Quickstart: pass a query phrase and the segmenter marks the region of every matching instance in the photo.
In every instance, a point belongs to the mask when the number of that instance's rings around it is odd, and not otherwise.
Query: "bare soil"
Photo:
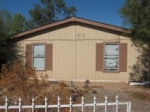
[[[89,88],[88,92],[84,94],[85,99],[85,103],[86,102],[92,103],[93,101],[93,96],[95,95],[97,98],[97,102],[104,102],[105,100],[104,98],[106,94],[108,97],[108,101],[111,102],[115,102],[115,98],[117,94],[119,97],[119,102],[126,102],[131,101],[131,112],[150,112],[150,88],[141,86],[132,86],[127,83],[122,83],[100,82],[90,82],[89,84]],[[76,87],[81,88],[84,86],[84,83],[78,82],[73,82]],[[68,85],[71,83],[69,82],[64,82]],[[121,110],[123,111],[119,111],[119,112],[123,112],[126,110]],[[88,111],[90,112],[90,110]],[[99,110],[98,112],[100,112]],[[111,112],[113,112],[112,110]]]

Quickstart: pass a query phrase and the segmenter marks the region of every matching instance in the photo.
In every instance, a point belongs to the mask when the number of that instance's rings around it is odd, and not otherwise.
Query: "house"
[[[94,81],[122,81],[124,82],[129,80],[129,74],[131,70],[130,68],[135,64],[138,53],[136,50],[136,47],[134,47],[130,38],[125,36],[124,34],[129,32],[120,27],[115,26],[93,21],[75,17],[72,17],[59,21],[20,33],[14,36],[14,40],[21,46],[22,50],[21,52],[24,57],[24,61],[28,62],[31,66],[37,70],[38,74],[47,74],[49,79],[54,80],[72,80],[83,81],[87,79]]]

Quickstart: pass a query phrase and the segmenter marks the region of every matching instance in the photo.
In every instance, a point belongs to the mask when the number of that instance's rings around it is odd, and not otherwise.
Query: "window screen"
[[[105,44],[104,50],[105,48],[104,53],[104,70],[118,70],[118,66],[119,52],[119,45],[117,44]]]

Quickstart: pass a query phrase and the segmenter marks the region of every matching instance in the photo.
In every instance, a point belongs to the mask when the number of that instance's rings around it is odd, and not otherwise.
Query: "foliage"
[[[35,4],[35,5],[33,9],[29,10],[29,13],[31,17],[31,20],[28,22],[29,28],[32,28],[46,24],[56,21],[58,21],[58,20],[72,16],[74,16],[76,12],[76,8],[74,7],[67,7],[64,1],[62,0],[41,0],[41,4],[43,5]]]
[[[131,32],[131,36],[132,38],[136,43],[137,44],[144,44],[142,43],[150,44],[150,24],[149,26],[150,22],[150,0],[125,0],[125,3],[124,4],[119,11],[124,23],[125,27],[130,28]]]
[[[3,27],[3,23],[1,19],[0,20],[0,25],[1,23],[0,28],[0,49],[1,49],[3,45],[4,44],[6,43],[3,43],[3,39],[4,35],[3,29],[2,25]],[[4,52],[0,50],[0,57],[0,63],[2,63],[3,55],[1,53]]]
[[[3,37],[4,36],[3,27],[2,28],[3,24],[3,23],[1,19],[0,20],[0,25],[1,23],[0,28],[0,37]]]
[[[5,33],[5,36],[8,32],[9,33],[9,29],[8,31],[9,27],[9,26],[11,22],[11,15],[8,11],[4,10],[0,10],[0,16],[1,24],[1,28],[4,30],[1,32]],[[10,34],[8,34],[8,35],[9,35]]]
[[[57,96],[60,96],[61,100],[61,103],[68,103],[70,94],[69,91],[70,90],[63,85],[66,85],[62,82],[56,85],[51,85],[47,82],[45,78],[41,79],[43,80],[38,80],[37,76],[36,78],[36,73],[33,69],[26,65],[24,65],[19,61],[14,61],[8,68],[5,64],[4,66],[3,64],[0,83],[0,87],[3,88],[2,94],[1,97],[1,101],[0,103],[3,104],[3,102],[1,102],[5,99],[3,97],[7,96],[10,99],[12,99],[8,102],[11,104],[15,104],[15,102],[17,102],[18,98],[21,97],[23,102],[23,104],[31,104],[31,98],[34,97],[35,99],[35,103],[38,104],[43,104],[44,98],[47,97],[48,99],[48,103],[51,104],[57,104]]]
[[[12,43],[11,39],[7,37],[7,38],[4,36],[0,36],[0,65],[4,63],[8,64],[18,57],[20,56],[17,54],[18,50],[17,45],[14,43]]]
[[[6,34],[4,30],[5,30],[3,26],[4,26],[4,24],[1,18],[0,19],[0,25],[1,23],[0,28],[0,65],[3,63],[7,63],[11,61],[13,58],[14,57],[17,55],[15,54],[17,49],[15,49],[15,44],[11,43],[10,39],[6,36]]]
[[[150,81],[150,68],[149,70],[150,62],[150,56],[149,58],[150,52],[150,46],[147,45],[147,46],[140,47],[137,49],[140,55],[137,57],[137,61],[133,67],[131,67],[132,72],[130,74],[130,80],[135,81]]]
[[[20,49],[15,42],[14,44],[12,40],[11,41],[12,36],[10,36],[25,30],[25,17],[21,16],[23,15],[17,14],[11,15],[8,11],[2,10],[0,10],[0,23],[1,21],[0,30],[0,65],[4,63],[7,63],[8,64],[14,60],[15,59],[19,57],[17,56],[21,57],[18,54],[18,50]]]
[[[137,61],[135,65],[132,68],[131,66],[132,71],[130,74],[131,77],[129,78],[132,80],[140,81],[143,80],[147,81],[150,80],[150,72],[149,67],[150,61],[149,57],[150,53],[149,47],[150,48],[150,12],[150,0],[125,0],[125,2],[124,4],[119,11],[124,23],[125,27],[129,28],[131,32],[131,36],[134,44],[137,48],[139,53],[139,56],[137,57]]]
[[[17,13],[13,15],[10,26],[10,30],[8,31],[11,31],[10,34],[15,34],[26,30],[26,24],[25,26],[26,22],[25,17],[20,14],[17,14]]]
[[[8,11],[4,10],[0,10],[0,18],[4,24],[3,25],[4,31],[7,37],[8,36],[13,35],[20,32],[25,31],[27,29],[26,24],[26,20],[24,16],[20,14],[16,13],[13,15],[11,15]]]

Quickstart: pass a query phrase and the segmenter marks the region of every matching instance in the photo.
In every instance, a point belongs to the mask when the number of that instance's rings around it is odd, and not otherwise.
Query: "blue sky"
[[[122,26],[122,19],[120,17],[119,13],[117,11],[122,5],[123,4],[125,0],[65,0],[67,6],[75,6],[77,10],[77,17],[83,18],[95,21],[101,22],[118,26]],[[40,0],[0,0],[0,10],[3,9],[7,10],[11,13],[18,13],[22,14],[28,18],[29,16],[28,11],[33,8],[35,3],[40,3]]]

